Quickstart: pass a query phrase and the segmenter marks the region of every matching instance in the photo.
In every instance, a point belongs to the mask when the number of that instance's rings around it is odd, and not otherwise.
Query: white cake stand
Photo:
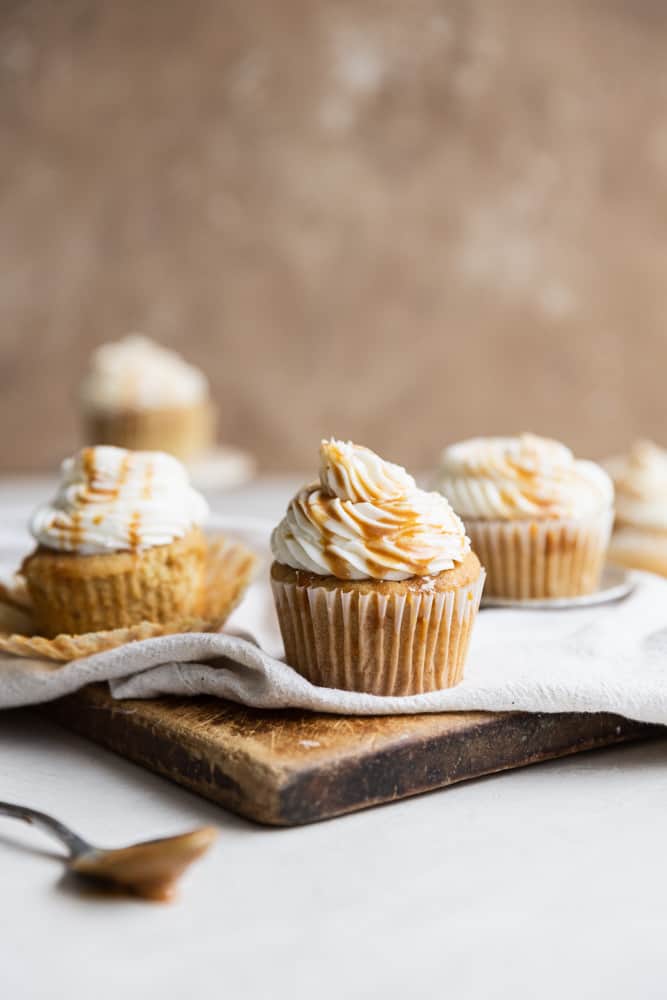
[[[482,597],[481,608],[487,608],[559,609],[563,609],[599,605],[619,600],[630,594],[636,585],[632,572],[616,565],[608,564],[604,568],[598,589],[592,593],[575,597],[528,599],[518,599],[495,597]]]

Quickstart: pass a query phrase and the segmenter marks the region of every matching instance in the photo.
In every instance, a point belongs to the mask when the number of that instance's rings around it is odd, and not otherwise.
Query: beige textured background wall
[[[602,455],[642,432],[667,443],[664,398],[667,304],[667,5],[657,0],[291,0],[116,0],[112,2],[6,0],[0,7],[0,466],[5,469],[51,465],[78,441],[72,397],[86,354],[94,344],[138,328],[185,352],[208,370],[222,407],[221,436],[255,450],[266,468],[313,467],[315,442],[323,432],[350,436],[421,468],[427,465],[444,442],[466,434],[528,428],[565,438],[583,453]]]

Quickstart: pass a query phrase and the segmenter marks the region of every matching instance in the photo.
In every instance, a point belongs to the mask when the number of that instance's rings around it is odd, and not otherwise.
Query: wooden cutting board
[[[94,686],[43,708],[47,714],[67,727],[241,815],[263,823],[284,826],[304,824],[421,793],[475,777],[663,732],[661,727],[644,725],[606,714],[453,713],[432,715],[363,718],[334,716],[296,711],[259,711],[211,698],[114,701],[105,686]]]

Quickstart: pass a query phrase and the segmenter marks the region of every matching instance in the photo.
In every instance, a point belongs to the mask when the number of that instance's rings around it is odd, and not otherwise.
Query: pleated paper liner
[[[626,523],[617,523],[610,544],[608,556],[610,562],[632,569],[642,570],[667,576],[667,532],[662,530],[637,527]]]
[[[154,637],[179,633],[216,631],[222,626],[239,602],[251,579],[256,562],[256,556],[242,544],[212,537],[208,544],[205,586],[205,604],[200,617],[189,617],[168,623],[144,622],[129,627],[77,635],[62,635],[50,639],[33,633],[31,625],[29,597],[20,576],[14,588],[0,587],[0,651],[26,657],[39,657],[57,661],[66,662],[118,647],[128,643]]]
[[[598,589],[607,551],[613,515],[611,510],[606,510],[587,518],[537,521],[485,521],[468,519],[465,524],[472,547],[488,573],[484,599],[499,598],[516,600],[562,598],[570,598],[593,593]]]
[[[483,568],[476,579],[449,591],[385,595],[377,593],[367,594],[279,580],[273,577],[271,581],[288,663],[316,686],[394,696],[424,693],[454,686],[462,680],[466,656],[483,589],[485,574]]]

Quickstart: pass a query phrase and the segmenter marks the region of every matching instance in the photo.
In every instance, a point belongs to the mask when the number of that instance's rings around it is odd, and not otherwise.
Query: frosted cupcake
[[[648,441],[639,441],[634,444],[628,455],[610,460],[606,465],[614,482],[616,494],[616,522],[609,553],[611,561],[627,566],[667,575],[667,451]]]
[[[81,386],[81,401],[86,441],[93,445],[109,444],[134,450],[159,450],[168,452],[183,460],[196,458],[214,443],[214,414],[207,381],[203,373],[183,360],[179,355],[156,344],[143,336],[131,335],[115,343],[106,344],[95,351]]]
[[[409,695],[452,686],[460,681],[485,577],[460,521],[442,495],[421,491],[407,471],[352,443],[330,440],[321,442],[319,481],[298,491],[272,536],[272,585],[288,663],[318,686],[389,695]]]
[[[606,554],[612,522],[613,487],[609,476],[595,463],[575,459],[569,449],[558,442],[526,434],[516,437],[476,438],[449,447],[443,452],[437,485],[463,519],[474,548],[488,574],[485,593],[490,596],[523,599],[571,597],[591,593],[597,589]]]
[[[184,467],[174,457],[158,452],[133,452],[113,447],[86,448],[63,463],[61,484],[53,501],[37,509],[29,526],[38,546],[21,567],[32,601],[36,626],[42,635],[79,634],[129,626],[144,622],[171,622],[200,613],[207,546],[201,527],[209,511],[203,498],[190,487]]]

